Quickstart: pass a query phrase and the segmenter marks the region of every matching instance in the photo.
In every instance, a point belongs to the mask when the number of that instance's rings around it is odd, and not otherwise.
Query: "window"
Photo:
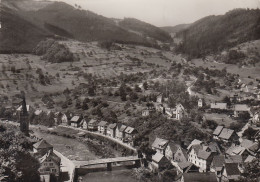
[[[56,172],[56,169],[51,169],[52,172]]]
[[[49,163],[49,166],[53,166],[53,163]]]

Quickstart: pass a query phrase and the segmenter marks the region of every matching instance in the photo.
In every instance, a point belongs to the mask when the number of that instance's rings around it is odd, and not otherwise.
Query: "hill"
[[[1,6],[1,21],[4,28],[2,29],[0,34],[1,42],[5,42],[5,47],[1,43],[0,52],[6,52],[10,51],[17,52],[30,52],[39,42],[47,37],[63,37],[85,42],[88,41],[114,41],[124,43],[129,43],[152,46],[156,43],[155,40],[166,41],[170,39],[170,36],[165,32],[156,27],[141,21],[135,20],[134,24],[129,24],[129,21],[122,21],[122,26],[119,26],[114,20],[77,7],[77,8],[62,2],[38,1],[27,0],[21,1],[12,0],[10,1],[5,1]],[[142,32],[138,34],[131,30],[140,31]],[[143,34],[149,36],[149,38],[144,38]],[[14,29],[10,27],[17,27]]]
[[[0,53],[21,52],[29,52],[36,46],[39,41],[51,35],[50,33],[26,20],[19,15],[13,10],[7,7],[1,5],[0,10],[0,20],[2,23],[2,27],[0,30],[0,38],[1,42],[0,47]]]
[[[180,46],[178,50],[191,56],[196,57],[200,57],[207,54],[219,52],[225,48],[229,48],[238,44],[252,40],[256,40],[260,38],[260,9],[252,10],[240,9],[236,9],[228,12],[224,15],[214,16],[209,16],[201,19],[195,22],[188,28],[177,33],[177,36],[182,38],[183,42]]]
[[[142,36],[152,38],[156,40],[159,40],[164,42],[166,41],[170,41],[171,39],[170,35],[166,32],[157,27],[142,21],[132,18],[125,18],[121,21],[119,21],[119,26],[120,26],[130,31],[137,32],[141,34]]]
[[[176,33],[185,29],[189,27],[191,24],[181,24],[174,26],[170,26],[160,27],[161,29],[169,33]]]

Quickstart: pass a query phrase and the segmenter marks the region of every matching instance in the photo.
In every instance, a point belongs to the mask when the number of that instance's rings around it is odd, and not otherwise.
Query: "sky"
[[[191,23],[199,19],[209,15],[219,15],[224,14],[230,10],[237,8],[260,8],[260,0],[59,0],[73,5],[78,4],[84,9],[89,10],[106,17],[113,18],[123,19],[125,17],[129,17],[138,19],[157,26],[173,26],[179,24],[187,23]]]

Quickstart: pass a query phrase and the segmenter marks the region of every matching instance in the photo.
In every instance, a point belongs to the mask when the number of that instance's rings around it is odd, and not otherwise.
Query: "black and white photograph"
[[[260,0],[0,0],[0,182],[260,182],[260,8]]]

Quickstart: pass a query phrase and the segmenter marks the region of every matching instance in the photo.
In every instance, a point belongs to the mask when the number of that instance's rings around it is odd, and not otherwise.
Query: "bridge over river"
[[[110,171],[112,170],[112,164],[116,164],[126,162],[134,162],[136,167],[139,167],[140,165],[140,158],[137,157],[139,156],[130,156],[126,157],[121,157],[111,158],[101,159],[85,161],[73,161],[74,164],[76,169],[82,169],[90,167],[88,166],[93,166],[97,165],[106,164],[107,166],[107,170]]]

